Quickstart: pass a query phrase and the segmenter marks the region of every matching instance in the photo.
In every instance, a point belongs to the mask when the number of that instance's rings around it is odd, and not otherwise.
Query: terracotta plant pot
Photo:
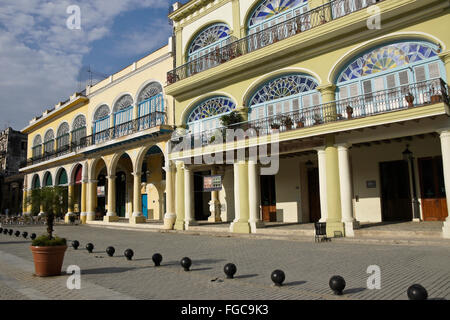
[[[437,103],[442,102],[442,96],[440,95],[432,95],[431,98],[431,103]]]
[[[42,277],[53,276],[57,276],[61,275],[61,271],[65,252],[68,246],[51,246],[45,247],[29,246],[33,254],[33,258],[35,266],[35,275]]]
[[[415,99],[413,95],[407,95],[405,98],[408,104],[408,107],[412,108],[414,105],[414,101]]]
[[[303,121],[299,121],[298,123],[297,121],[297,128],[303,128],[304,126],[304,122]]]

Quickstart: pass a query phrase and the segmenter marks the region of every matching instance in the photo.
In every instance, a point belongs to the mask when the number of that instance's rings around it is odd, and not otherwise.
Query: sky
[[[53,108],[58,102],[67,100],[74,92],[84,90],[83,83],[88,77],[86,71],[88,67],[100,74],[108,75],[118,71],[151,52],[167,44],[172,31],[167,15],[173,0],[0,0],[0,130],[9,126],[17,130],[25,128],[33,117],[40,115],[47,109]],[[73,26],[76,21],[73,10],[67,11],[73,4],[80,8],[80,29],[68,28],[67,21]]]

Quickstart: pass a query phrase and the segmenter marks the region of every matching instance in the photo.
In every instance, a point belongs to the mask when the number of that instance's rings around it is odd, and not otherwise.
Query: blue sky
[[[23,129],[34,116],[40,115],[48,108],[52,108],[60,101],[64,101],[79,88],[80,70],[85,70],[88,65],[94,70],[107,75],[116,72],[151,52],[167,44],[171,31],[167,16],[170,7],[174,0],[15,0],[0,0],[0,85],[0,109],[2,113],[0,120],[0,130],[9,125],[18,130]],[[69,5],[78,5],[81,10],[81,30],[71,30],[67,28],[66,22],[70,15],[66,11]]]

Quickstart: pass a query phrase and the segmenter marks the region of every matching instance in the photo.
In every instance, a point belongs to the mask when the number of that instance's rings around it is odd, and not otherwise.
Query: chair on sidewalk
[[[326,223],[317,222],[313,225],[315,225],[315,242],[331,241],[331,238],[328,238],[326,234]]]

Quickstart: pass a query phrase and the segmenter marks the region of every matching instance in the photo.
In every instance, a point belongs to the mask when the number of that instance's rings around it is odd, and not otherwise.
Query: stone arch
[[[50,171],[46,171],[44,174],[42,186],[45,187],[50,187],[55,185],[54,182],[53,177]]]
[[[39,188],[41,188],[42,184],[41,185],[41,180],[39,174],[34,174],[31,181],[31,190]]]
[[[124,109],[130,106],[134,106],[135,104],[135,100],[132,95],[132,94],[128,92],[124,92],[124,93],[119,94],[113,102],[112,107],[112,112],[115,113]]]
[[[167,161],[167,155],[164,150],[167,149],[163,147],[162,143],[158,143],[156,144],[152,144],[147,146],[140,149],[134,162],[134,166],[133,168],[134,172],[140,172],[143,165],[143,162],[149,150],[155,147],[157,147],[161,152],[165,160]]]
[[[153,80],[153,79],[147,81],[139,87],[139,88],[136,93],[136,103],[138,104],[143,101],[155,95],[160,93],[164,95],[164,91],[162,83],[158,80]],[[152,88],[153,85],[154,87],[154,94],[152,94],[151,90],[147,90]],[[158,92],[156,91],[159,90]]]
[[[67,172],[65,168],[62,167],[58,169],[55,176],[55,180],[54,185],[57,186],[66,186],[69,182]]]

